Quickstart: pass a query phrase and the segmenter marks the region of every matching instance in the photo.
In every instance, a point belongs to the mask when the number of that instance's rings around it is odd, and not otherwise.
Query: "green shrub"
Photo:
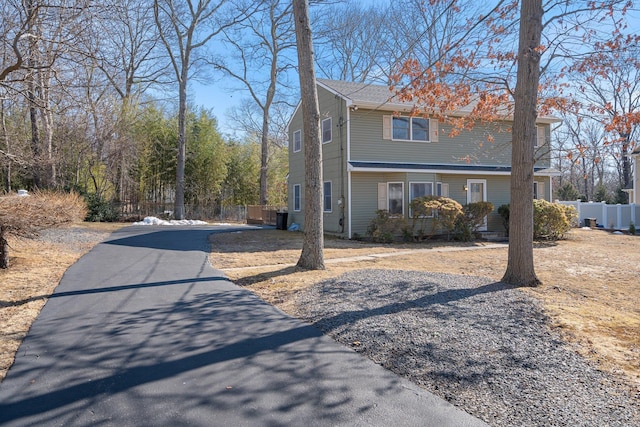
[[[456,225],[458,218],[464,214],[462,205],[461,205],[456,201],[452,199],[444,197],[437,197],[433,204],[437,203],[436,216],[436,224],[438,225],[443,229],[447,231],[447,238],[449,238],[451,233],[455,231]]]
[[[556,197],[560,200],[567,201],[571,201],[576,200],[581,197],[578,191],[572,183],[567,182],[557,189],[556,193]],[[584,197],[583,200],[587,200]]]
[[[88,213],[85,218],[85,221],[94,222],[114,222],[118,220],[119,216],[118,210],[109,202],[103,199],[98,194],[88,194],[84,196],[87,204]]]
[[[366,235],[370,237],[373,242],[384,243],[389,243],[393,242],[395,237],[405,232],[407,225],[403,217],[391,216],[387,210],[376,210],[376,217],[372,219],[367,229]]]
[[[410,203],[410,214],[411,224],[409,237],[414,238],[420,241],[427,237],[433,236],[434,232],[435,223],[433,219],[434,213],[433,207],[437,198],[436,196],[425,196],[414,198]],[[430,222],[432,226],[431,230],[427,233],[426,226]]]
[[[490,214],[494,209],[494,205],[490,202],[483,201],[466,204],[463,209],[463,214],[457,217],[454,228],[454,237],[456,240],[467,241],[472,241],[477,238],[479,228],[484,225],[486,216]]]
[[[474,233],[485,223],[485,218],[494,210],[494,206],[491,202],[483,201],[482,202],[468,203],[464,208],[464,213],[465,217],[470,224],[471,228]]]
[[[503,204],[505,205],[501,205],[498,209],[498,214],[501,216],[503,225],[505,229],[507,236],[509,235],[509,227],[510,209],[510,205],[508,204]]]
[[[635,235],[636,233],[636,227],[634,223],[632,222],[630,222],[629,228],[629,232],[631,235]]]
[[[572,223],[578,218],[573,207],[549,202],[542,200],[534,200],[534,239],[551,240],[557,240],[563,238],[566,233],[572,228]]]

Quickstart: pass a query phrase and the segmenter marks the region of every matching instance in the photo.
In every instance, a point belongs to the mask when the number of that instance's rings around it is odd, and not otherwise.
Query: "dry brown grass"
[[[6,270],[0,270],[0,382],[5,376],[7,371],[13,362],[16,351],[47,299],[59,282],[65,270],[92,247],[96,242],[92,242],[76,245],[45,243],[41,241],[13,237],[8,239],[11,249],[10,268]],[[86,223],[81,226],[100,231],[110,232],[123,226],[120,224],[104,224]]]
[[[554,326],[560,330],[565,338],[582,354],[596,361],[602,369],[625,376],[631,385],[640,390],[640,236],[614,235],[601,230],[572,230],[569,239],[555,243],[536,245],[534,251],[537,273],[544,284],[539,287],[525,290],[542,302]],[[506,268],[507,248],[486,243],[474,245],[475,250],[464,250],[470,246],[455,243],[433,242],[425,244],[378,245],[327,238],[325,254],[328,269],[318,272],[301,271],[293,266],[300,255],[301,234],[274,230],[262,230],[230,234],[217,234],[213,236],[212,262],[238,284],[248,287],[267,301],[276,304],[289,313],[296,314],[292,299],[294,292],[353,269],[379,268],[401,269],[475,275],[500,280]],[[393,256],[364,258],[357,260],[338,260],[342,258],[380,253]]]

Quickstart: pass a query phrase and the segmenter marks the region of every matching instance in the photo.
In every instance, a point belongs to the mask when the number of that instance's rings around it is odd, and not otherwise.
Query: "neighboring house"
[[[632,174],[631,189],[625,190],[629,195],[629,204],[637,204],[640,200],[640,175],[639,177],[640,169],[640,145],[631,153],[632,163]]]
[[[510,202],[511,143],[510,122],[478,124],[471,130],[465,131],[454,137],[449,136],[451,126],[432,118],[408,117],[412,104],[394,101],[387,86],[318,79],[317,83],[321,122],[321,136],[323,152],[323,188],[324,232],[351,238],[354,234],[365,235],[368,225],[378,209],[386,209],[392,214],[410,219],[409,204],[413,198],[426,195],[440,195],[449,197],[464,205],[470,202],[489,201],[495,206],[494,212],[488,216],[486,231],[503,231],[501,219],[497,213],[497,207]],[[288,124],[289,145],[288,222],[297,224],[304,230],[304,150],[302,111],[299,104]],[[534,176],[534,197],[550,200],[552,194],[551,177],[559,174],[550,167],[550,124],[560,121],[553,117],[540,117],[538,121],[538,135],[536,152],[540,159],[536,164]],[[494,140],[489,142],[489,134]]]

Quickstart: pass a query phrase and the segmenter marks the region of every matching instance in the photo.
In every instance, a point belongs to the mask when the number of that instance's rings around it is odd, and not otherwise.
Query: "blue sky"
[[[197,105],[213,111],[214,116],[217,118],[220,131],[226,135],[232,135],[233,131],[229,128],[229,124],[226,115],[228,109],[237,105],[240,100],[247,95],[244,91],[231,91],[227,90],[231,82],[224,80],[219,80],[209,84],[205,85],[194,80],[192,80],[189,92],[189,98],[193,100],[193,103]]]
[[[239,105],[240,101],[248,96],[248,91],[239,89],[242,88],[238,83],[229,78],[223,78],[219,75],[208,84],[203,84],[195,79],[191,79],[189,91],[189,99],[196,105],[212,110],[218,121],[220,131],[226,135],[233,136],[234,132],[231,128],[227,113],[230,108]],[[636,26],[640,21],[640,11],[635,10],[629,13],[629,18],[630,26]],[[367,0],[386,4],[389,0]],[[630,28],[631,31],[637,31],[637,28]]]

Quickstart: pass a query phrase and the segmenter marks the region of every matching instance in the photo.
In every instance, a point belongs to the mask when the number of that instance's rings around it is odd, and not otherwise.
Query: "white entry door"
[[[487,200],[486,186],[486,180],[480,179],[467,179],[467,203],[471,203],[482,202]],[[484,224],[479,228],[479,231],[487,231],[487,219],[485,216],[484,220]]]

